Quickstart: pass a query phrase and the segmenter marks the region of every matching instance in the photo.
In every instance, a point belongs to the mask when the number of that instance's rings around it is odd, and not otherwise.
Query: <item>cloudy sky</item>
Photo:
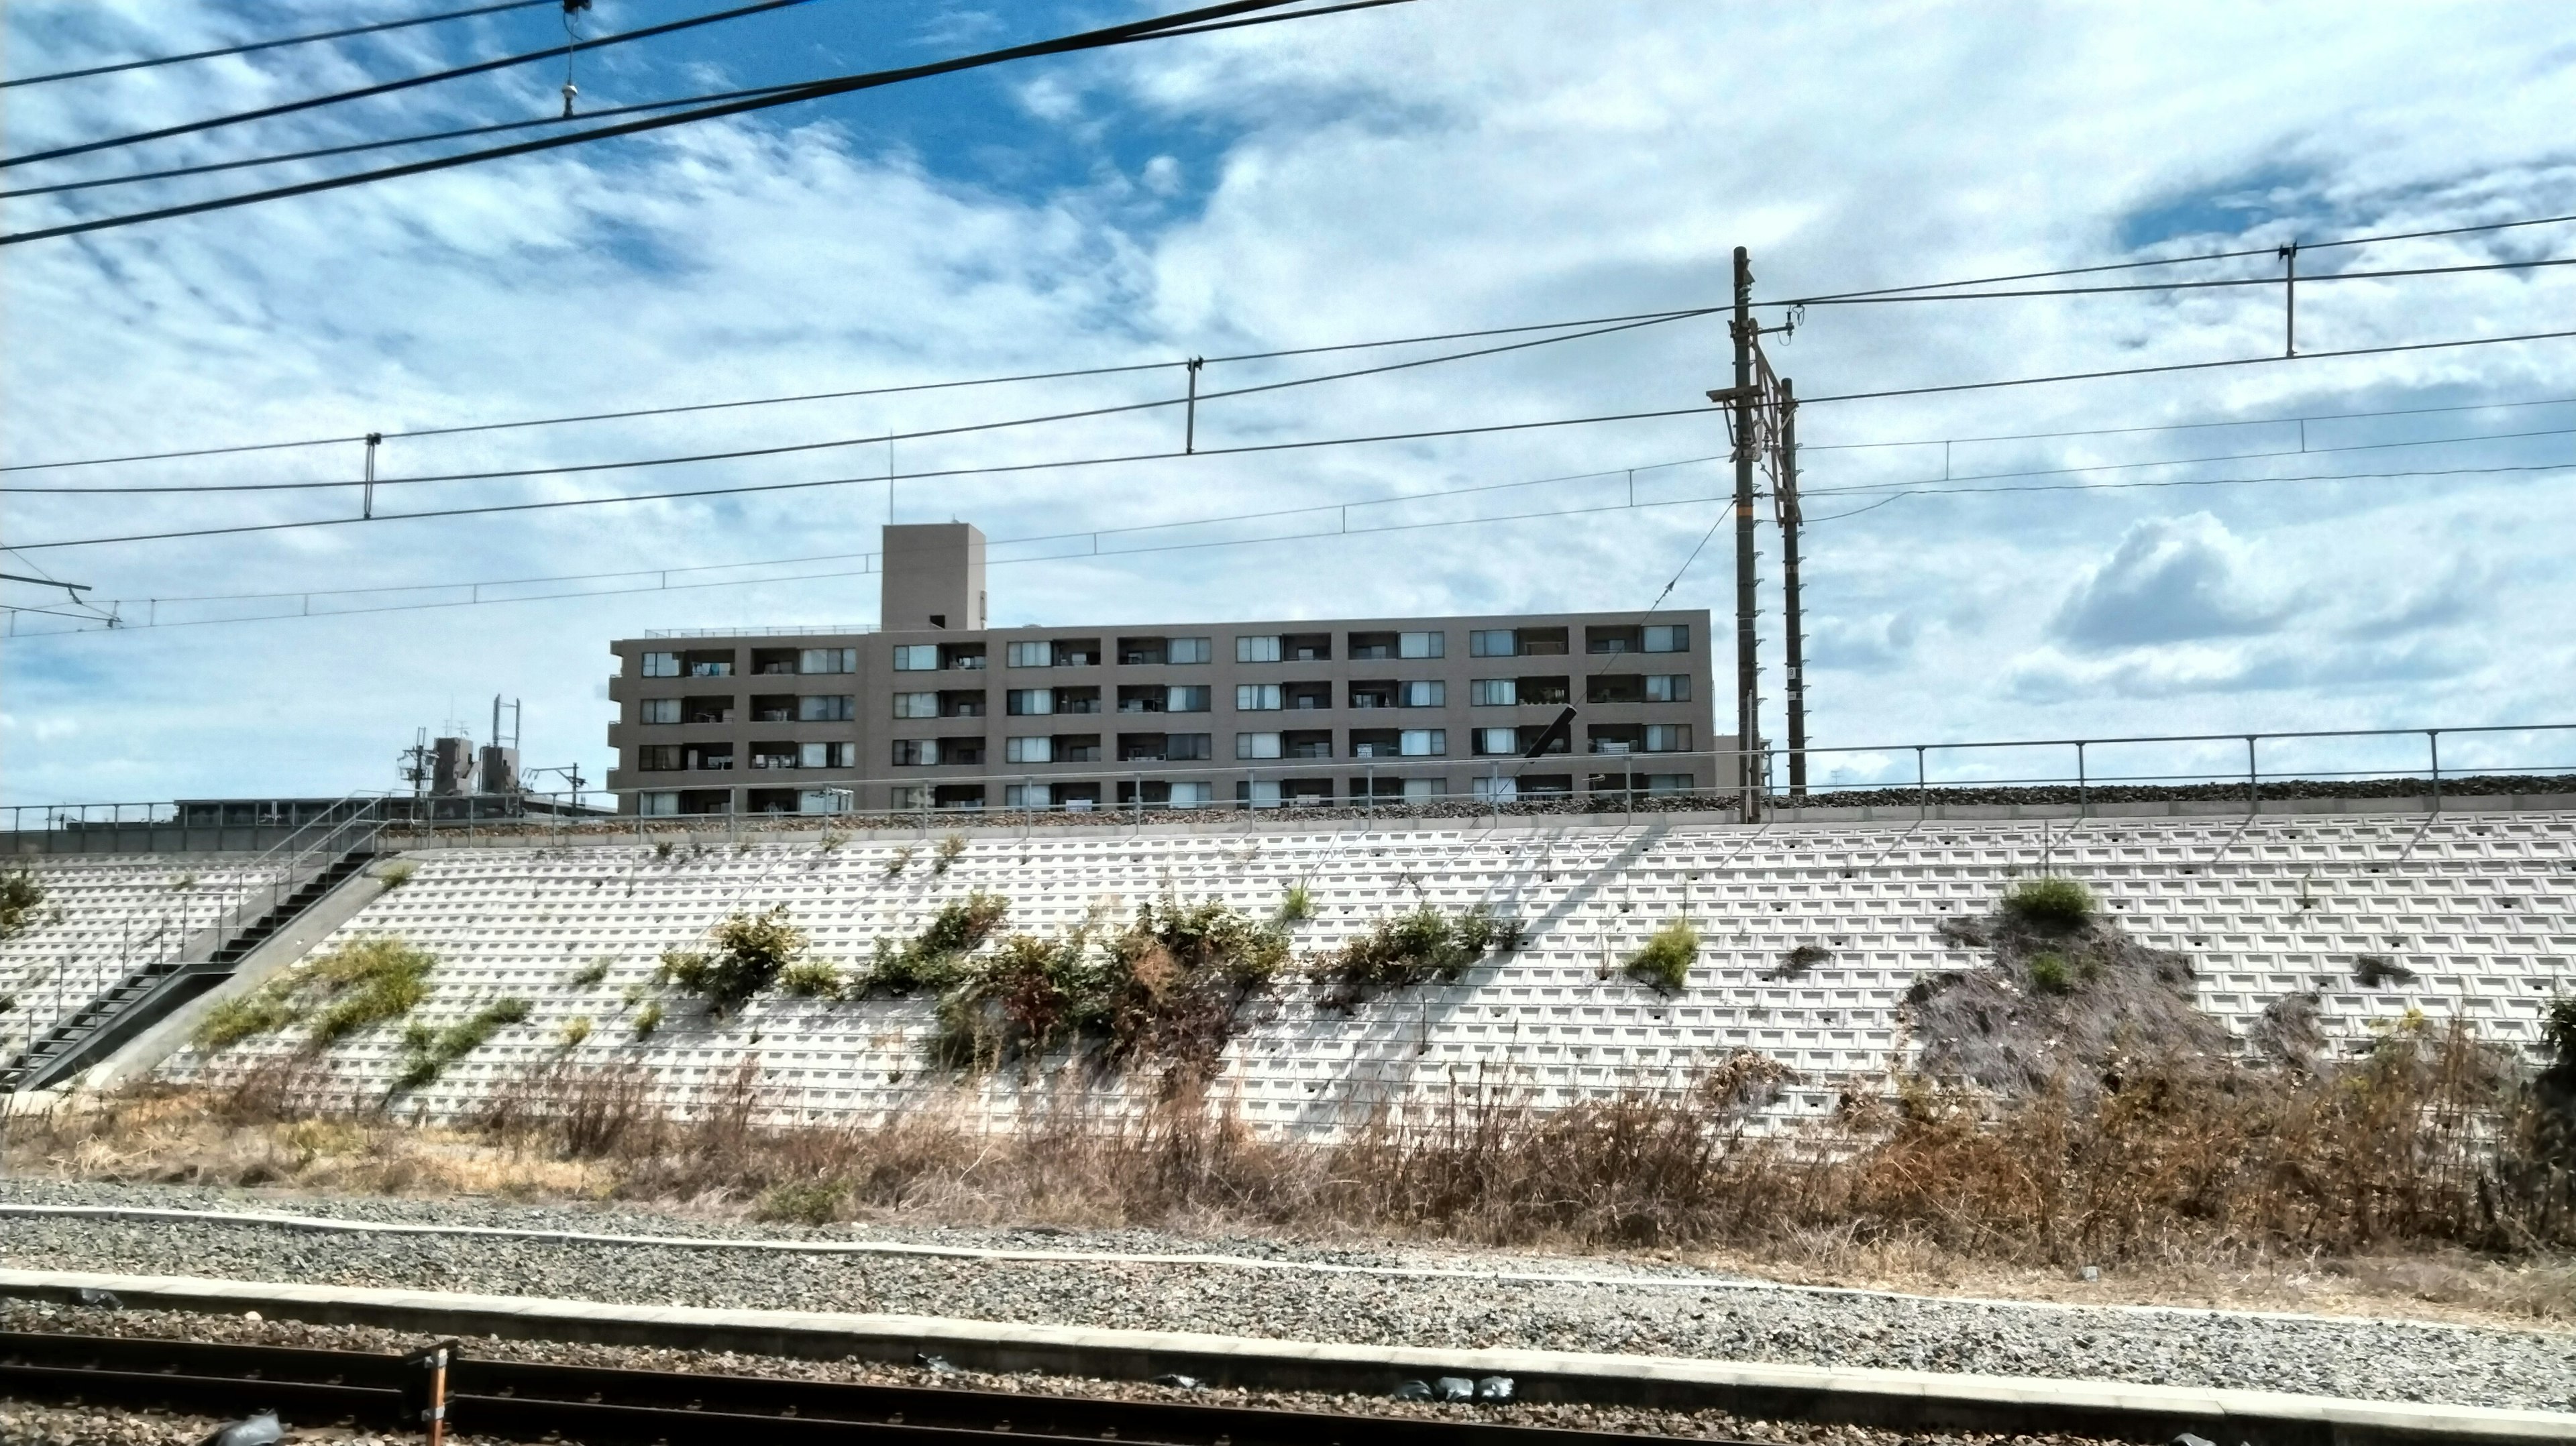
[[[1730,248],[1749,247],[1764,300],[2576,213],[2576,39],[2561,5],[1820,6],[1420,0],[1386,9],[1011,66],[412,179],[0,250],[0,570],[87,583],[114,631],[39,585],[6,583],[16,636],[0,646],[0,794],[23,804],[391,788],[396,750],[452,718],[481,735],[494,694],[524,699],[526,763],[605,772],[607,641],[652,629],[873,621],[880,522],[970,519],[1003,541],[991,577],[999,625],[1639,607],[1659,594],[1720,517],[1725,434],[1715,415],[1247,453],[1222,448],[1687,408],[1727,380],[1724,326],[1701,318],[1207,403],[1196,433],[1215,456],[975,474],[971,469],[1172,451],[1183,419],[1169,407],[894,442],[897,434],[1174,398],[1186,359],[1709,306],[1727,300]],[[2576,721],[2576,340],[2558,339],[1813,404],[1803,410],[1814,740],[1820,744]],[[1771,355],[1808,398],[2278,353],[2283,296],[2272,287],[1811,307]],[[1117,4],[813,3],[578,58],[581,105],[599,107],[918,62],[1153,12]],[[10,156],[561,43],[543,7],[492,19],[0,92]],[[0,172],[10,190],[553,113],[564,73],[553,60],[469,81]],[[194,5],[175,0],[17,0],[5,10],[5,73],[18,76],[444,8],[434,0]],[[2576,276],[2541,268],[2304,285],[2299,344],[2324,351],[2576,329]],[[23,464],[1126,365],[1109,375],[388,440],[381,476],[520,475],[386,485],[369,523],[352,488],[80,496],[20,490],[354,480],[358,443],[60,470]],[[2576,223],[2304,252],[2303,277],[2576,256]],[[8,232],[360,167],[361,156],[5,199]],[[1209,392],[1428,358],[1481,344],[1431,343],[1207,365]],[[404,512],[784,482],[833,486],[405,521]],[[2444,762],[2576,763],[2576,736],[2446,740]],[[1681,575],[1673,605],[1730,609],[1732,551],[1722,531]],[[599,0],[592,35],[718,8],[713,0]],[[2265,256],[2054,284],[2279,276]],[[317,519],[332,525],[71,547],[74,539]],[[1909,753],[1820,757],[1820,778],[1912,767]],[[2401,756],[2279,747],[2279,766],[2365,766]],[[595,464],[805,443],[770,455],[638,468]],[[1957,764],[2006,774],[2064,765],[2033,753]]]

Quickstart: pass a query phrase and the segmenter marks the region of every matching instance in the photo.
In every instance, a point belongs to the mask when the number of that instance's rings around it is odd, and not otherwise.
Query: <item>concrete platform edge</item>
[[[2381,1446],[2381,1442],[2576,1443],[2576,1414],[2083,1381],[1526,1350],[1442,1350],[868,1314],[643,1306],[542,1298],[79,1272],[0,1270],[0,1296],[75,1304],[82,1288],[111,1291],[128,1306],[379,1327],[436,1335],[482,1336],[904,1363],[931,1352],[969,1369],[1137,1379],[1178,1371],[1220,1385],[1383,1394],[1403,1380],[1441,1374],[1513,1376],[1523,1398],[1679,1409],[1720,1408],[1748,1416],[1910,1429],[2061,1432],[2163,1442],[2188,1429],[2229,1446]]]

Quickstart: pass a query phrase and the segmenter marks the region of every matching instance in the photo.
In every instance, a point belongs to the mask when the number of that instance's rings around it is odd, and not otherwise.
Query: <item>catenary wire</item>
[[[599,497],[567,498],[354,517],[308,519],[13,544],[20,550],[172,540],[389,521],[478,515],[944,478],[1001,475],[1070,468],[1429,439],[1712,414],[1708,406],[1690,407],[1323,439],[1310,439],[1107,456],[770,483],[758,483]],[[2204,368],[2575,337],[2576,330],[2537,333],[2195,363],[2166,364],[2125,370],[1942,385],[1917,390],[1924,392],[1947,392]],[[1800,400],[1802,405],[1918,394],[1902,389]]]
[[[1634,322],[1587,331],[1238,388],[997,421],[721,451],[606,462],[596,462],[470,472],[376,477],[373,486],[501,480],[770,457],[939,438],[1177,407],[1483,357],[1659,324],[1661,320]],[[99,495],[305,491],[361,486],[361,482],[337,479],[282,482],[175,484],[98,488],[0,487],[0,493]]]
[[[0,199],[20,198],[229,171],[546,126],[556,126],[703,104],[709,97],[693,96],[590,110],[576,117],[552,115],[472,126],[411,136],[353,142],[304,150],[0,190]],[[787,84],[750,88],[727,94],[744,95],[768,94],[793,87]]]
[[[1354,536],[1730,502],[1734,499],[1730,490],[1686,497],[1611,502],[1582,506],[1269,536],[1142,545],[1111,550],[993,559],[988,566],[1091,561],[1147,554],[1303,541],[1325,536]],[[825,572],[669,584],[666,580],[649,587],[581,589],[511,597],[455,599],[221,618],[132,621],[115,615],[109,628],[66,629],[14,635],[23,638],[151,627],[202,626],[547,601],[835,579],[879,574],[876,565]],[[2180,486],[2250,486],[2271,484],[2576,471],[2576,463],[2474,468],[2407,469],[2364,473],[2085,484],[2057,484],[2012,488],[1957,488],[1927,486],[1879,500],[1867,507],[1808,522],[1831,521],[1873,510],[1905,496],[1963,493],[2109,491]],[[809,557],[530,579],[458,583],[427,583],[404,587],[172,598],[110,600],[107,607],[120,609],[133,603],[252,601],[272,598],[344,596],[367,592],[396,592],[533,585],[539,583],[797,564],[804,562],[878,558],[875,553],[845,553]],[[995,547],[1188,526],[1202,526],[1300,512],[1327,512],[1347,507],[1398,503],[1450,494],[1430,493],[1282,510],[1276,513],[1198,519],[1124,529],[1107,529],[995,541]],[[1488,484],[1476,490],[1500,490],[1648,470],[1642,466],[1515,483]],[[1722,515],[1656,600],[1668,595],[1726,518]],[[112,615],[103,611],[96,617],[56,614],[87,622],[108,621]]]
[[[2228,289],[2252,287],[2276,288],[2284,285],[2284,277],[2268,276],[2189,281],[2163,281],[2113,285],[2023,289],[2002,291],[1974,290],[1819,298],[1795,304],[1820,306],[2060,297]],[[2541,258],[2537,259],[2367,271],[2319,272],[2294,278],[2301,285],[2368,279],[2388,279],[2464,273],[2539,269],[2576,265],[2576,258]]]
[[[1184,365],[1180,359],[880,387],[731,400],[381,432],[387,440],[569,424],[931,390],[1140,372]],[[1723,307],[1691,307],[1553,322],[1205,357],[1206,363],[1230,363],[1569,328],[1689,317],[1719,312]],[[1,472],[129,463],[362,442],[366,434],[347,435],[80,459],[0,465]],[[2390,233],[2310,243],[2307,250],[2576,221],[2576,215],[2532,218],[2428,231]],[[1891,289],[1920,290],[1940,286],[1955,287],[2255,254],[2247,251],[2078,268]],[[1850,292],[1755,305],[1790,306],[1883,292]],[[2094,432],[2029,434],[2033,436],[2090,435]],[[1864,443],[1849,446],[1913,445],[1909,443]],[[1933,440],[2010,440],[2016,438],[1965,438]],[[1825,445],[1812,445],[1802,450],[1829,450]],[[680,103],[655,102],[649,109]],[[2225,423],[2175,425],[2233,425]]]
[[[2515,401],[2448,404],[2436,406],[2300,414],[2291,416],[2133,425],[2125,427],[2073,429],[2039,432],[1823,444],[1800,442],[1799,453],[2035,440],[2272,425],[2439,414],[2463,411],[2494,410],[2576,404],[2576,395]]]
[[[542,49],[259,108],[35,152],[0,157],[0,168],[50,161],[251,122],[559,58],[565,53],[562,45]],[[582,49],[598,49],[807,3],[803,0],[754,0],[750,4],[625,31],[606,34],[582,42]]]
[[[323,32],[251,42],[181,54],[105,64],[26,77],[0,79],[0,88],[33,85],[318,43],[553,4],[556,0],[504,0],[471,8],[372,23]]]
[[[786,404],[1169,370],[1187,365],[1183,358],[1169,360],[701,403],[695,403],[498,422],[376,432],[387,441]],[[1534,331],[1678,320],[1711,314],[1723,308],[1686,308],[1557,322],[1519,325],[1199,358],[1206,364],[1246,362],[1528,333]],[[360,443],[368,434],[356,434],[104,457],[0,465],[0,473],[123,464]],[[883,433],[866,440],[884,442]]]
[[[1757,306],[1793,307],[1908,292],[1991,285],[2259,256],[2276,256],[2281,248],[2277,244],[2257,247],[2234,249],[1948,281],[1819,294],[1753,303]],[[2576,222],[2576,213],[2401,232],[2377,233],[2299,243],[2299,250],[2306,251],[2387,243]]]
[[[0,235],[0,245],[59,238],[426,173],[714,119],[1039,56],[1060,55],[1194,33],[1193,24],[1251,10],[1272,9],[1290,0],[1231,0],[1227,3],[950,59],[808,83],[788,90],[559,135],[256,191]],[[1260,23],[1273,23],[1352,9],[1406,3],[1410,0],[1354,0],[1349,4],[1263,16]]]

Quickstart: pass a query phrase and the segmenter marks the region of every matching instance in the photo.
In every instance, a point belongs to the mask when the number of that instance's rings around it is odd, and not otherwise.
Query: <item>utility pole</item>
[[[1758,339],[1751,309],[1752,276],[1747,248],[1738,246],[1733,251],[1734,312],[1730,329],[1733,343],[1733,380],[1737,604],[1735,700],[1738,714],[1738,765],[1744,822],[1752,822],[1758,814],[1757,780],[1753,759],[1759,733],[1756,616],[1757,605],[1755,491],[1756,399],[1754,360]]]
[[[1792,380],[1784,377],[1779,380],[1777,451],[1775,467],[1775,508],[1783,538],[1783,568],[1788,768],[1790,794],[1803,799],[1807,787],[1806,734],[1799,540],[1802,518],[1798,490],[1796,407]]]

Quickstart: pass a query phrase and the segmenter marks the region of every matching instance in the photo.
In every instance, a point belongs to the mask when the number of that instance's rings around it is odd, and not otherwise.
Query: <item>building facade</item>
[[[967,524],[887,528],[883,621],[876,629],[658,634],[615,642],[612,790],[626,814],[1282,805],[1589,793],[1680,793],[1732,784],[1734,738],[1716,734],[1709,617],[1706,610],[988,629],[981,534]]]

